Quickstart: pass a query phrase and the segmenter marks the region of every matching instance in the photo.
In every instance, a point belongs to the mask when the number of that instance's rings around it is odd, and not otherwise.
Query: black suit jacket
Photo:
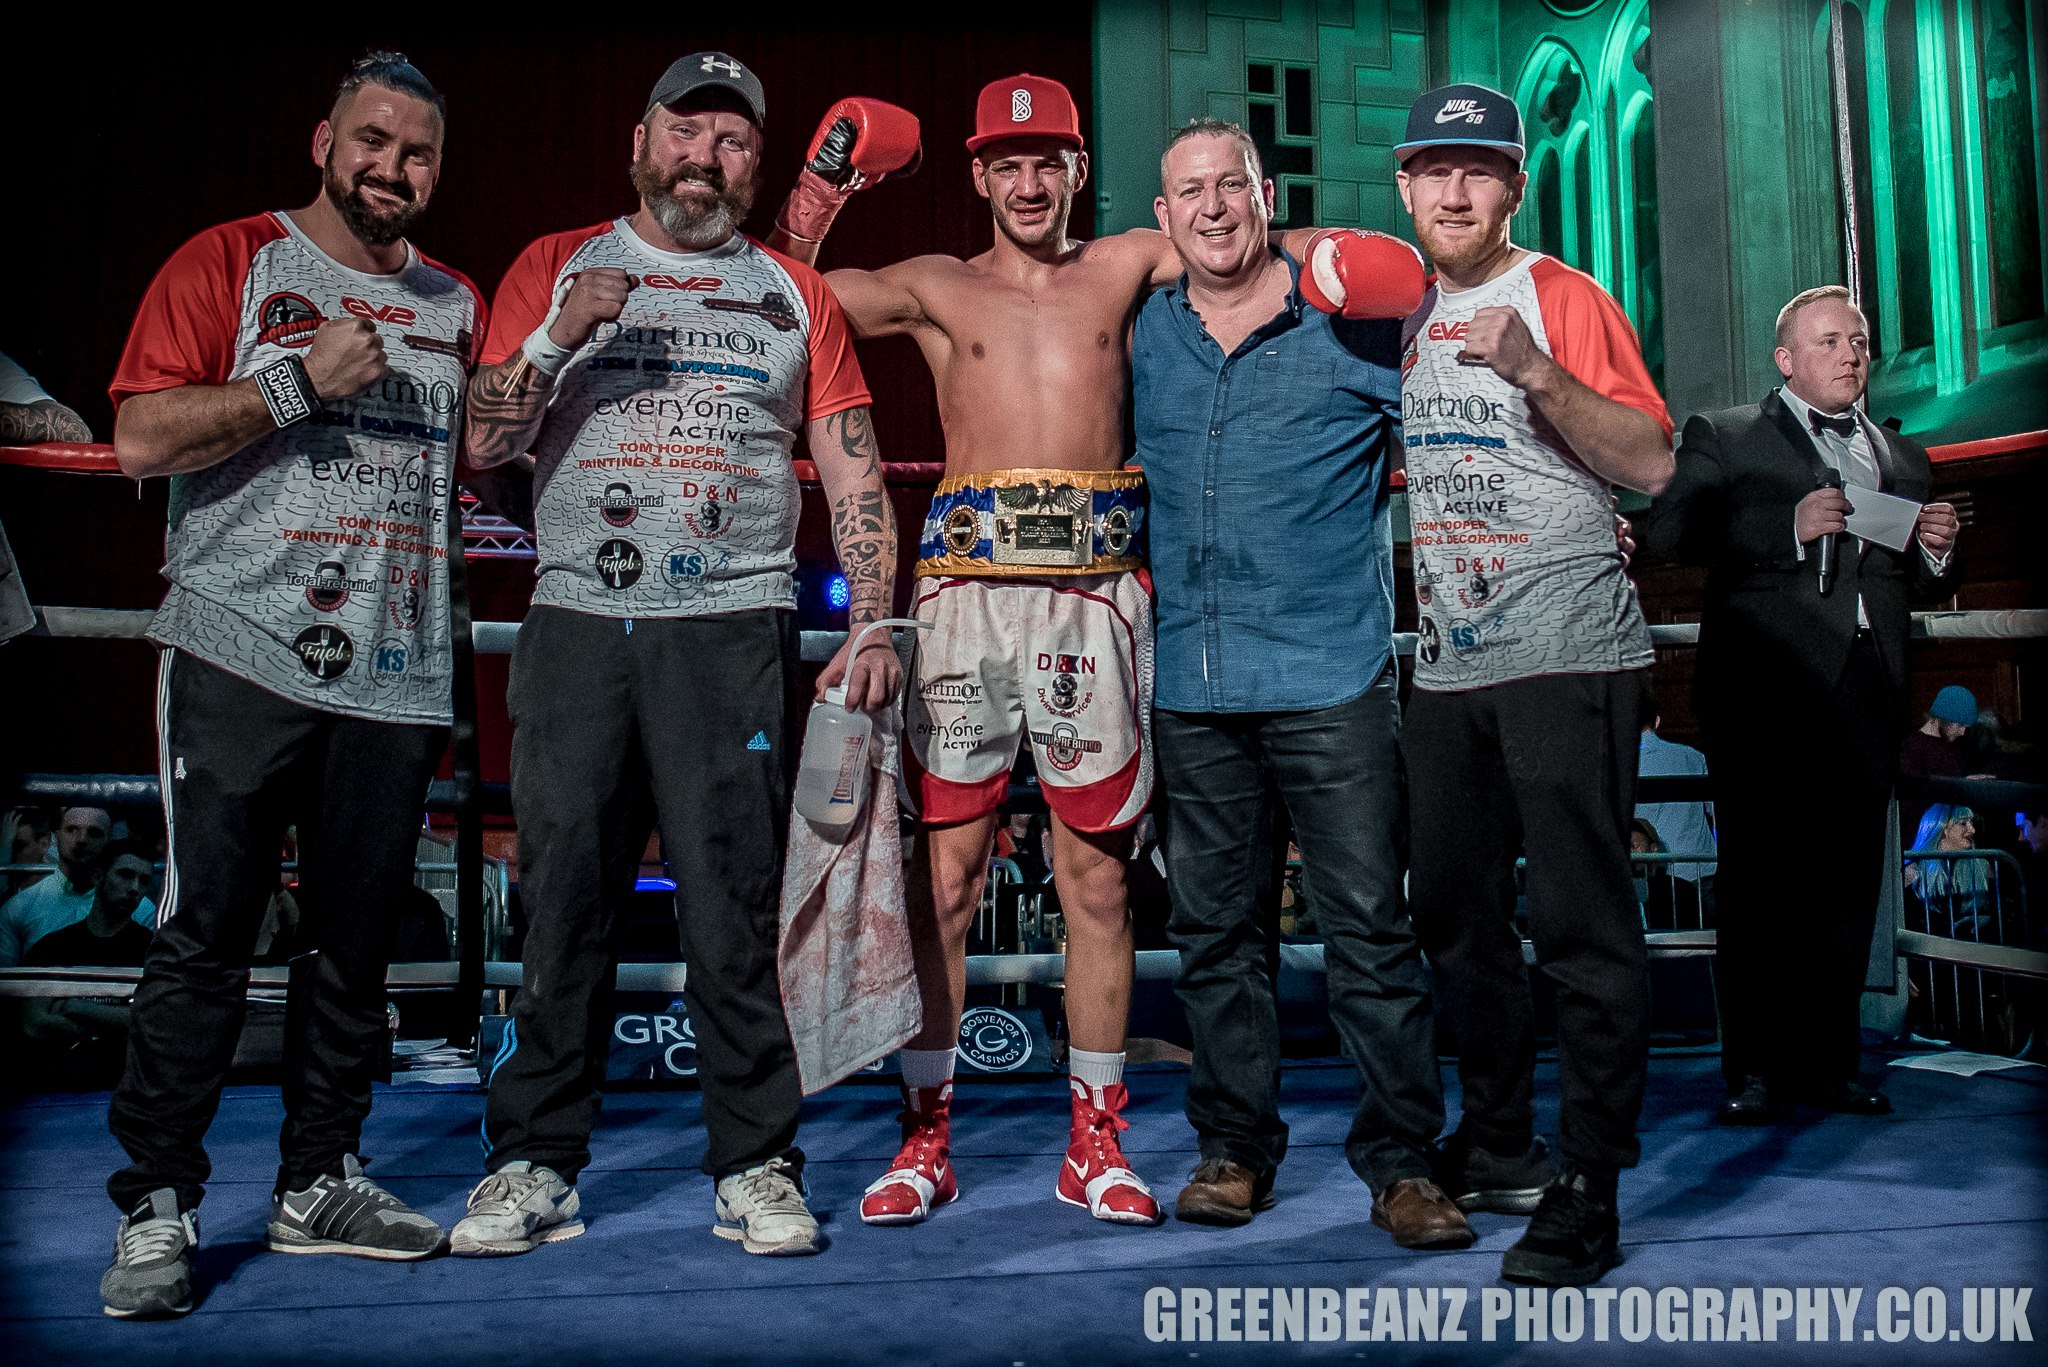
[[[1906,691],[1906,648],[1912,607],[1949,596],[1956,577],[1954,562],[1937,578],[1916,543],[1900,553],[1843,536],[1833,592],[1820,596],[1816,554],[1800,559],[1794,532],[1794,506],[1818,486],[1827,467],[1810,435],[1775,391],[1760,404],[1696,415],[1683,427],[1673,482],[1654,502],[1640,536],[1644,558],[1707,566],[1709,571],[1696,672],[1695,705],[1703,724],[1712,729],[1766,711],[1782,715],[1823,704],[1843,676],[1855,638],[1859,593],[1903,718]],[[1932,471],[1925,448],[1888,429],[1876,428],[1884,493],[1926,502]]]

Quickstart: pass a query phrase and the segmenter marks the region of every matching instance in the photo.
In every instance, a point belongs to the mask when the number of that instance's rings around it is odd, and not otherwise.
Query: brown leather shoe
[[[1411,1177],[1391,1184],[1376,1196],[1371,1207],[1371,1223],[1391,1233],[1396,1244],[1405,1248],[1462,1248],[1470,1246],[1477,1236],[1457,1206],[1432,1180]]]
[[[1180,1221],[1227,1226],[1240,1226],[1250,1222],[1256,1213],[1273,1207],[1273,1172],[1258,1173],[1229,1160],[1204,1159],[1196,1167],[1176,1200],[1175,1215]]]

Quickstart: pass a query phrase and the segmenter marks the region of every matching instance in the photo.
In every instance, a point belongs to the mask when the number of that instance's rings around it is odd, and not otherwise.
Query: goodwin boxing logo
[[[961,1018],[958,1040],[959,1058],[980,1070],[988,1072],[1005,1072],[1017,1070],[1031,1057],[1032,1043],[1030,1032],[1017,1017],[1006,1011],[990,1007],[978,1007],[967,1010]]]
[[[300,294],[279,291],[267,297],[258,309],[259,332],[256,339],[259,344],[277,345],[296,349],[309,346],[324,319],[315,305]]]
[[[325,682],[335,679],[346,673],[353,663],[355,653],[352,639],[339,628],[327,623],[310,627],[299,633],[292,643],[292,648],[306,672],[318,681]]]
[[[638,582],[644,567],[643,557],[637,545],[627,540],[610,538],[600,546],[595,558],[595,567],[602,582],[610,589],[623,590]]]

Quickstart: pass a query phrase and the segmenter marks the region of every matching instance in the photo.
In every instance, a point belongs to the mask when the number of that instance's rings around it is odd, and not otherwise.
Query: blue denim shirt
[[[1345,321],[1307,307],[1299,291],[1299,262],[1287,257],[1292,286],[1286,307],[1226,357],[1187,300],[1187,278],[1150,296],[1136,320],[1132,349],[1136,458],[1147,478],[1157,630],[1155,706],[1177,712],[1306,711],[1350,701],[1374,683],[1391,656],[1393,578],[1387,459],[1400,443],[1400,321]]]

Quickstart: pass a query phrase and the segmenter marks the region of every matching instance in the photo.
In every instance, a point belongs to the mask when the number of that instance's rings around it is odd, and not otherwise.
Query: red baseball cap
[[[1021,137],[1045,137],[1068,142],[1079,148],[1084,146],[1077,109],[1067,88],[1057,81],[1029,74],[1021,74],[992,82],[982,89],[977,102],[976,133],[965,144],[971,152],[1002,139]]]

